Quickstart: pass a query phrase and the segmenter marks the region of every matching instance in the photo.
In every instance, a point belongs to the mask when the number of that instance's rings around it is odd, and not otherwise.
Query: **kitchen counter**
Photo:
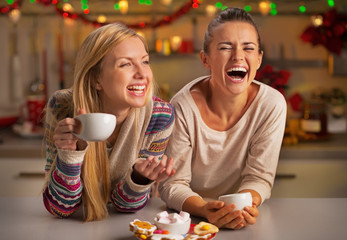
[[[301,142],[295,145],[287,146],[283,146],[280,153],[280,159],[333,159],[347,159],[347,133],[342,134],[336,134],[332,135],[325,140]]]
[[[118,213],[111,209],[110,216],[106,219],[102,221],[83,223],[80,212],[67,219],[59,219],[49,214],[44,208],[42,198],[6,198],[2,197],[0,200],[1,211],[0,220],[0,235],[2,240],[31,239],[48,239],[52,240],[65,238],[72,239],[98,240],[111,239],[127,240],[136,239],[129,230],[129,223],[135,219],[144,220],[152,222],[156,214],[161,211],[167,210],[164,203],[158,198],[151,199],[146,207],[138,212],[133,214]],[[309,240],[332,239],[336,240],[345,239],[347,235],[347,229],[345,223],[345,217],[347,214],[347,198],[324,199],[306,199],[281,198],[267,200],[259,209],[260,215],[257,219],[257,223],[244,229],[235,231],[231,230],[221,229],[217,234],[215,238],[217,240],[236,239],[241,240],[246,239],[263,240],[285,240],[302,239]],[[197,223],[203,219],[192,218],[192,222]]]
[[[42,137],[23,137],[18,135],[14,133],[10,127],[0,128],[0,157],[27,158],[42,157],[44,156],[43,145]]]

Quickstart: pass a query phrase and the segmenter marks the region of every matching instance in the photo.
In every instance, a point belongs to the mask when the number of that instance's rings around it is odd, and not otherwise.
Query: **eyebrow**
[[[232,46],[233,44],[230,42],[220,42],[216,45],[223,45],[223,44]],[[255,45],[256,47],[257,44],[253,42],[245,42],[241,44],[244,45]]]
[[[121,59],[125,59],[129,60],[134,59],[132,57],[124,56],[125,57],[119,56],[121,57],[117,57],[116,56],[115,61],[117,61]],[[149,57],[149,54],[145,54],[147,55],[144,55],[140,58],[143,59],[147,57]]]

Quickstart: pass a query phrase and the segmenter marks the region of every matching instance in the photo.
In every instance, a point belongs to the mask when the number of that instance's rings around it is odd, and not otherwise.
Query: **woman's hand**
[[[141,159],[137,161],[134,165],[134,170],[132,176],[133,179],[135,183],[142,184],[148,184],[149,181],[154,181],[159,182],[165,180],[166,178],[174,175],[176,171],[173,168],[173,158],[168,159],[166,155],[163,155],[160,161],[158,157],[150,156],[146,159]]]
[[[251,206],[253,207],[245,207],[242,213],[243,217],[244,216],[246,223],[246,224],[250,224],[251,225],[256,223],[256,219],[259,215],[259,212],[256,205]]]
[[[210,201],[205,204],[204,209],[207,220],[211,223],[215,225],[219,228],[240,229],[247,225],[241,210],[234,210],[236,206],[234,205],[236,204],[225,205],[225,203],[220,201]]]
[[[53,137],[54,142],[55,146],[59,149],[67,150],[71,150],[73,151],[78,149],[79,148],[76,146],[85,145],[87,144],[82,140],[79,140],[74,134],[73,136],[73,132],[79,132],[81,128],[81,126],[80,122],[72,118],[66,118],[60,121],[59,121],[55,129]],[[81,114],[85,113],[85,111],[80,109],[79,114]],[[83,141],[83,143],[78,143],[78,141]]]

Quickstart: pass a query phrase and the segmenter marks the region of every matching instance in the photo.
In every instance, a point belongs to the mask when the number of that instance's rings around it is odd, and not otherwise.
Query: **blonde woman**
[[[86,221],[100,220],[108,216],[108,204],[110,201],[118,211],[127,212],[134,212],[144,207],[149,199],[152,184],[173,175],[176,171],[172,168],[173,158],[169,159],[163,154],[172,131],[174,118],[174,112],[171,105],[152,95],[153,87],[153,77],[149,62],[148,50],[143,38],[121,23],[114,23],[99,28],[91,33],[84,41],[79,51],[76,61],[73,88],[57,91],[48,102],[46,112],[46,129],[45,140],[47,148],[46,183],[43,193],[44,204],[47,210],[54,215],[61,217],[67,217],[73,213],[82,205]],[[79,122],[72,118],[80,113],[103,112],[113,114],[117,117],[116,127],[113,133],[106,141],[98,142],[86,142],[76,137],[73,133],[78,131]]]

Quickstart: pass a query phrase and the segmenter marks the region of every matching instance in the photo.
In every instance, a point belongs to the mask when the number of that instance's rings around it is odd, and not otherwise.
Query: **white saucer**
[[[29,128],[24,126],[26,125],[22,124],[16,124],[12,125],[12,130],[17,134],[23,137],[28,138],[38,138],[43,137],[44,132],[44,128],[42,127]]]

